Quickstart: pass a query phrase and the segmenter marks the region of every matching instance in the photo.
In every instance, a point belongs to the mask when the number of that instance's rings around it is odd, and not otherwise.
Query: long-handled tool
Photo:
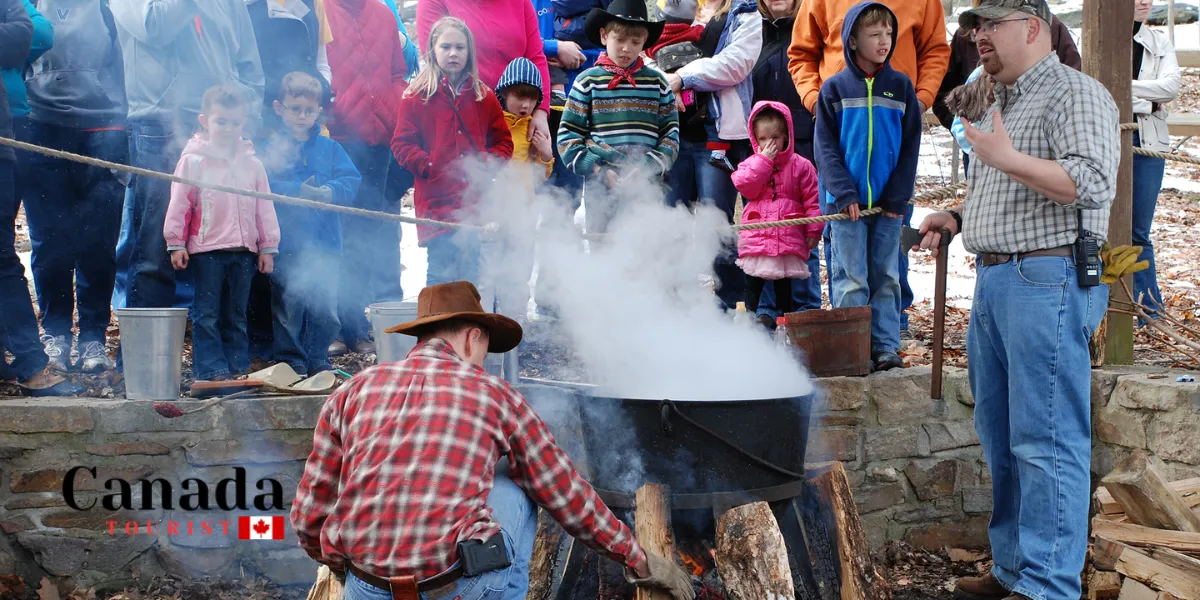
[[[939,400],[943,398],[944,341],[948,264],[948,248],[952,237],[949,231],[941,229],[939,245],[936,258],[933,327],[932,335],[933,349],[931,386],[930,395],[932,399]],[[905,225],[900,238],[902,246],[906,251],[921,243],[925,236],[917,230]]]
[[[260,391],[262,391],[258,388],[249,388],[236,393],[218,397],[208,400],[193,408],[186,410],[181,409],[174,402],[155,402],[153,407],[156,412],[165,418],[172,419],[204,410],[228,400],[244,397]]]

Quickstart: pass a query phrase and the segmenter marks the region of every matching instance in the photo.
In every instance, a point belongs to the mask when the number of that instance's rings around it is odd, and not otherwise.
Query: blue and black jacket
[[[817,105],[815,136],[815,155],[821,191],[821,206],[824,214],[836,214],[856,203],[866,208],[879,207],[888,212],[902,214],[914,191],[921,138],[921,113],[915,90],[910,78],[890,67],[890,56],[873,76],[868,77],[858,66],[851,45],[851,31],[864,10],[872,6],[885,6],[877,2],[866,1],[855,5],[848,12],[843,22],[842,35],[846,68],[822,84]],[[897,35],[893,24],[893,53]]]
[[[271,192],[287,196],[299,196],[302,183],[313,177],[313,187],[328,186],[333,190],[333,204],[351,207],[356,199],[361,181],[360,173],[342,146],[332,139],[319,135],[320,125],[314,125],[311,138],[301,143],[296,141],[283,131],[277,131],[264,142],[259,155],[266,165]],[[343,234],[340,220],[337,215],[313,208],[282,204],[276,204],[275,209],[281,232],[285,232],[281,238],[279,252],[286,254],[297,254],[306,249],[337,253],[342,250]]]

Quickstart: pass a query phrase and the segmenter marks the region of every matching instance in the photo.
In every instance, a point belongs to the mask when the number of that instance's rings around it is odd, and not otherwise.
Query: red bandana
[[[655,58],[657,51],[669,45],[686,42],[695,42],[700,40],[704,31],[704,27],[700,25],[692,25],[685,23],[669,23],[664,26],[664,30],[656,44],[644,52],[651,58]]]
[[[634,74],[644,66],[644,59],[640,56],[627,68],[622,68],[609,58],[606,52],[602,52],[597,60],[595,64],[608,72],[614,74],[607,86],[610,89],[614,89],[624,80],[628,81],[633,87],[637,87],[634,78]]]

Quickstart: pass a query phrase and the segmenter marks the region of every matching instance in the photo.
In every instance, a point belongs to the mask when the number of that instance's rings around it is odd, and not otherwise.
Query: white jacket
[[[1175,100],[1179,93],[1181,75],[1173,45],[1165,33],[1143,25],[1132,38],[1145,47],[1140,72],[1132,83],[1133,111],[1139,125],[1141,146],[1149,150],[1165,152],[1171,150],[1167,121],[1167,112],[1162,106]],[[1154,111],[1153,107],[1156,103],[1160,105],[1158,110]]]
[[[717,129],[720,139],[727,141],[750,139],[747,122],[752,104],[752,92],[745,85],[761,52],[762,44],[762,17],[756,10],[737,14],[726,44],[715,56],[697,59],[679,69],[676,74],[680,76],[684,88],[702,92],[715,92],[719,111]]]

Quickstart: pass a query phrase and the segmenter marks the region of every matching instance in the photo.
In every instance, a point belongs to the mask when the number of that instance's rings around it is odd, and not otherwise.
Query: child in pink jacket
[[[751,113],[749,126],[754,154],[742,162],[731,179],[745,201],[742,223],[766,222],[820,216],[817,173],[812,163],[794,152],[793,130],[790,110],[781,102],[762,101],[755,104]],[[806,263],[811,251],[819,245],[823,224],[810,225],[739,231],[739,265],[747,275],[746,306],[751,315],[755,312],[766,280],[774,281],[777,306],[781,314],[793,311],[794,304],[790,279],[804,279],[810,276]],[[759,317],[764,326],[773,329],[774,325],[766,315]]]
[[[264,274],[271,274],[281,235],[272,202],[172,182],[171,193],[163,231],[174,269],[181,270],[191,265],[196,286],[191,315],[193,322],[193,374],[196,380],[227,380],[249,370],[246,312],[255,265]],[[186,179],[269,193],[268,177],[261,161],[255,156],[252,144],[241,137],[248,116],[246,100],[237,90],[216,85],[205,92],[199,121],[203,129],[187,143],[174,174]]]

